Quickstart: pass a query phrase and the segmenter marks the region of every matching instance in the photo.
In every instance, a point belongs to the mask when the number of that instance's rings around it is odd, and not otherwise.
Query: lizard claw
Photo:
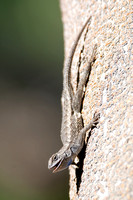
[[[79,163],[76,163],[74,162],[70,165],[75,169],[79,168]]]
[[[100,118],[100,113],[95,112],[93,116],[94,119],[97,120]]]
[[[93,126],[96,126],[98,124],[100,116],[100,113],[96,113],[96,111],[93,116],[93,121],[94,119]]]

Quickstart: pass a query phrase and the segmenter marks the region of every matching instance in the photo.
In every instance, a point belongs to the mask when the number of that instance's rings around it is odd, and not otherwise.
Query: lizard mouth
[[[60,161],[56,163],[56,165],[51,168],[53,171],[53,173],[60,171],[59,169],[62,163],[63,159],[60,160]]]

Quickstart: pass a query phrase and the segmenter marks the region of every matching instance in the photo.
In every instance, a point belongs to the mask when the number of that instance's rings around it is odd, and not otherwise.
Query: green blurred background
[[[1,0],[0,3],[0,200],[48,200],[53,199],[64,200],[68,199],[68,170],[53,175],[47,168],[47,163],[50,156],[61,147],[60,134],[61,112],[60,101],[62,85],[63,45],[63,32],[59,5],[59,1],[55,0]]]

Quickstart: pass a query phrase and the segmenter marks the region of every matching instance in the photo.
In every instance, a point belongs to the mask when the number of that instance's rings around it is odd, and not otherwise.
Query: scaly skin
[[[52,171],[54,172],[58,172],[63,170],[67,168],[73,163],[76,156],[78,155],[82,148],[84,143],[86,132],[98,123],[98,120],[100,116],[99,114],[95,114],[90,122],[87,126],[83,127],[83,121],[81,112],[82,100],[84,92],[83,89],[90,73],[89,73],[91,69],[91,65],[94,60],[95,56],[95,46],[92,54],[91,57],[90,61],[82,79],[80,80],[79,81],[76,93],[74,94],[72,90],[71,81],[71,67],[74,54],[79,40],[85,28],[90,22],[91,17],[88,18],[88,19],[81,30],[71,50],[70,55],[67,60],[66,64],[64,68],[64,76],[62,99],[62,117],[61,134],[61,138],[63,145],[63,147],[56,153],[52,155],[48,162],[48,169],[54,170]]]

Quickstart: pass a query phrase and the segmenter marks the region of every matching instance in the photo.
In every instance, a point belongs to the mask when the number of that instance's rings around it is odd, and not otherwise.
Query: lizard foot
[[[99,122],[100,117],[100,113],[95,112],[93,116],[93,126],[96,126]]]

